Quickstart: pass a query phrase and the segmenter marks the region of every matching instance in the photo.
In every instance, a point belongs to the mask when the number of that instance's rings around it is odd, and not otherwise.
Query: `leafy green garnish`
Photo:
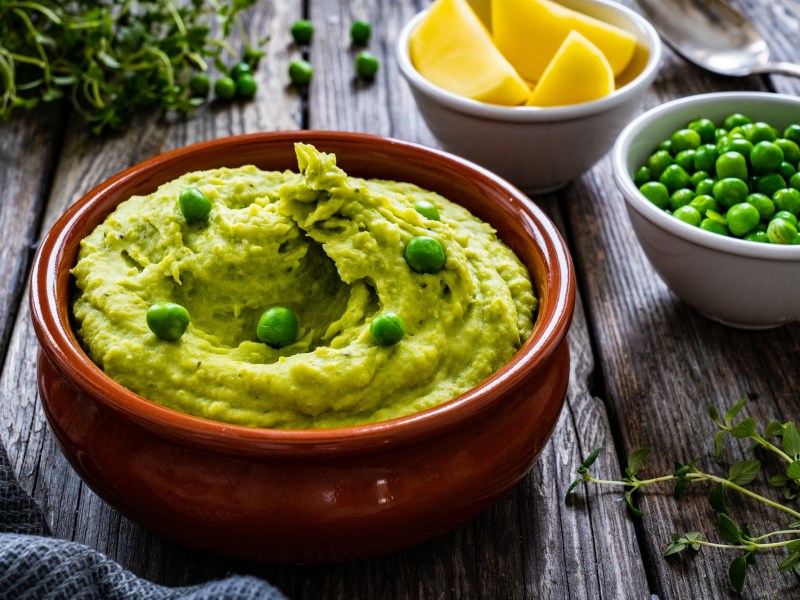
[[[638,475],[651,449],[645,448],[633,451],[629,456],[625,475],[617,481],[594,478],[589,471],[601,449],[596,450],[576,469],[581,476],[569,487],[568,496],[580,482],[622,486],[626,504],[634,515],[642,517],[642,511],[633,504],[632,495],[642,487],[669,482],[675,482],[675,498],[679,497],[689,485],[705,482],[712,484],[708,502],[716,513],[716,530],[723,542],[706,541],[700,532],[690,532],[683,535],[674,534],[664,550],[665,557],[678,554],[687,549],[698,551],[705,547],[731,550],[739,552],[729,565],[728,578],[734,590],[741,593],[745,583],[748,567],[754,564],[756,554],[782,549],[790,551],[777,565],[779,571],[793,570],[800,576],[800,511],[760,495],[745,487],[756,480],[762,468],[762,462],[754,457],[738,461],[728,467],[727,478],[702,471],[697,465],[699,458],[687,464],[676,463],[674,473],[648,479],[640,479]],[[726,412],[723,419],[715,406],[708,407],[708,415],[718,428],[713,443],[717,461],[723,455],[725,436],[751,441],[748,451],[761,450],[778,457],[784,464],[784,472],[772,475],[769,479],[770,486],[783,488],[784,499],[793,500],[800,492],[800,430],[795,422],[771,421],[761,436],[757,422],[751,417],[737,418],[748,400],[745,396]],[[725,502],[725,490],[732,490],[794,517],[785,529],[754,536],[745,523],[738,525],[730,515]],[[778,438],[775,444],[767,438]],[[778,536],[780,541],[767,541]]]
[[[14,110],[32,108],[40,103],[66,99],[92,126],[94,132],[122,129],[135,111],[158,108],[185,114],[205,102],[206,98],[192,95],[188,80],[196,73],[207,71],[212,64],[225,71],[222,52],[234,52],[227,40],[240,12],[255,4],[256,0],[76,0],[60,2],[49,0],[0,0],[0,118],[7,121]],[[247,57],[257,55],[242,31]]]

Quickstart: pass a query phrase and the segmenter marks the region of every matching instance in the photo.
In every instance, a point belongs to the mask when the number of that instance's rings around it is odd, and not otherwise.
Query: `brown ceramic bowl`
[[[53,434],[76,471],[97,494],[129,518],[166,537],[219,554],[275,562],[329,562],[376,556],[429,539],[474,517],[509,490],[529,470],[553,431],[567,390],[569,358],[566,336],[574,308],[574,273],[568,252],[554,225],[526,196],[498,177],[457,157],[405,142],[359,134],[305,131],[245,135],[201,143],[151,158],[102,183],[72,206],[42,241],[32,272],[30,300],[35,330],[41,346],[38,383],[43,406]],[[128,196],[153,192],[158,185],[189,171],[250,163],[269,170],[296,168],[293,142],[305,141],[337,155],[340,166],[353,175],[413,182],[459,203],[493,226],[530,269],[541,303],[533,333],[509,363],[482,384],[443,405],[409,416],[369,425],[319,430],[276,430],[239,427],[182,414],[142,398],[111,380],[84,353],[70,323],[71,272],[80,241]]]

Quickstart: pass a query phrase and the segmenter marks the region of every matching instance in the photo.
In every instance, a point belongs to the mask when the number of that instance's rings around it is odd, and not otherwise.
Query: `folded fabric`
[[[189,587],[173,588],[158,585],[137,577],[109,558],[82,544],[48,537],[49,530],[42,514],[35,502],[18,485],[4,448],[0,444],[0,598],[11,600],[135,600],[285,600],[285,596],[273,586],[262,580],[249,576],[236,576]]]

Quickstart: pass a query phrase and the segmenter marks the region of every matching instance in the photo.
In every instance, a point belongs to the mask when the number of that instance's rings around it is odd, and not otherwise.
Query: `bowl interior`
[[[288,442],[329,451],[336,442],[356,450],[359,436],[365,445],[390,440],[408,440],[437,428],[453,427],[461,420],[486,409],[507,390],[522,385],[526,377],[549,359],[566,334],[574,303],[574,278],[570,259],[560,236],[548,218],[520,192],[491,173],[456,157],[404,142],[360,134],[308,131],[244,135],[201,143],[155,157],[113,177],[79,200],[57,223],[42,242],[32,278],[31,304],[36,332],[49,359],[66,379],[78,382],[82,390],[143,425],[156,426],[179,438],[189,436],[206,444],[227,448],[231,439],[248,440],[255,451]],[[511,361],[484,383],[453,400],[423,412],[375,424],[324,430],[269,430],[233,426],[186,415],[150,402],[110,380],[84,353],[70,325],[70,274],[81,240],[122,201],[135,194],[151,193],[161,184],[189,171],[249,164],[272,170],[297,169],[293,144],[298,141],[315,144],[319,149],[337,154],[338,164],[351,175],[408,181],[437,192],[462,205],[493,226],[531,271],[540,301],[539,313],[533,333]]]

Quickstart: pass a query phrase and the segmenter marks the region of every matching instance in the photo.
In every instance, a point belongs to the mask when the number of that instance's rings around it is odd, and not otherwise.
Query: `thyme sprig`
[[[207,100],[193,96],[188,83],[193,74],[208,70],[211,63],[224,70],[223,52],[235,53],[228,40],[242,13],[258,0],[71,0],[60,2],[49,0],[0,0],[0,119],[7,121],[14,110],[32,108],[40,103],[67,99],[96,132],[121,129],[136,111],[156,108],[186,114]],[[245,48],[259,53],[239,27]]]
[[[698,551],[705,547],[737,552],[730,564],[728,574],[731,585],[738,592],[742,592],[748,568],[754,563],[756,554],[783,550],[788,551],[777,564],[778,571],[792,570],[800,576],[800,510],[767,497],[745,487],[755,481],[761,471],[762,462],[754,457],[738,461],[729,466],[726,477],[710,473],[698,467],[699,457],[687,463],[676,463],[672,473],[645,479],[638,476],[651,450],[647,448],[637,449],[629,455],[624,475],[620,480],[610,480],[594,477],[589,470],[603,451],[602,446],[591,452],[576,470],[580,476],[571,483],[567,492],[567,498],[581,483],[589,483],[622,487],[627,506],[634,515],[641,517],[644,513],[634,504],[634,494],[644,487],[674,482],[674,497],[679,498],[690,484],[706,483],[710,485],[709,502],[716,514],[716,527],[722,542],[708,541],[701,532],[674,533],[664,550],[664,556],[675,555],[688,549]],[[709,416],[718,429],[714,437],[714,451],[718,462],[722,457],[726,437],[750,441],[749,452],[759,450],[777,458],[782,470],[768,479],[771,486],[782,488],[784,500],[794,500],[800,490],[800,432],[795,422],[771,421],[762,432],[753,417],[737,418],[748,400],[745,396],[722,416],[714,405],[708,408]],[[787,515],[788,521],[784,528],[754,536],[745,523],[737,524],[728,512],[725,497],[728,490],[750,498]]]

